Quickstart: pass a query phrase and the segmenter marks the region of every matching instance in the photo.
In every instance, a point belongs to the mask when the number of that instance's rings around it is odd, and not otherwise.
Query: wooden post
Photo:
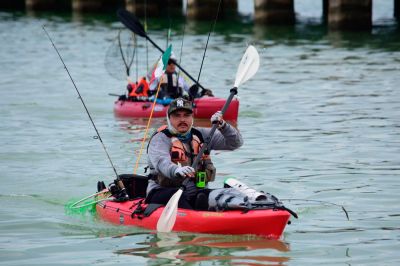
[[[187,7],[187,16],[189,19],[204,20],[215,19],[217,14],[218,7],[220,0],[188,0]],[[238,6],[237,0],[222,0],[221,5],[220,12],[218,15],[219,18],[222,18],[234,16],[237,14]]]
[[[372,0],[330,0],[329,5],[329,11],[328,20],[329,28],[335,30],[370,30],[372,27]]]
[[[295,23],[294,0],[254,0],[255,6],[255,21],[260,22],[266,24],[282,24],[291,25]]]
[[[24,9],[25,7],[25,0],[0,0],[0,8],[1,10],[8,9]]]
[[[106,11],[115,10],[119,7],[124,7],[126,1],[122,0],[72,0],[72,9],[76,12],[87,12]]]
[[[27,9],[33,11],[56,10],[70,10],[71,8],[70,0],[26,0],[25,4]]]

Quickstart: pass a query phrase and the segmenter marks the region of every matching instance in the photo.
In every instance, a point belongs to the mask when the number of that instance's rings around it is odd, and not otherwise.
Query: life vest
[[[164,97],[169,97],[174,99],[182,96],[182,89],[179,85],[179,83],[178,76],[176,72],[172,73],[166,73],[162,75],[160,80],[161,98]]]
[[[140,96],[148,97],[149,86],[147,82],[145,77],[144,77],[138,82],[140,83],[136,83],[130,82],[128,86],[130,85],[132,89],[129,92],[129,97],[142,97]]]
[[[193,162],[197,156],[204,142],[204,139],[200,131],[194,128],[191,129],[192,139],[189,146],[191,147],[187,151],[187,145],[181,142],[177,137],[170,133],[166,125],[160,127],[154,135],[160,132],[164,134],[171,139],[171,147],[170,149],[171,161],[176,164],[180,164],[182,166],[191,166]],[[197,168],[198,171],[204,171],[206,174],[206,181],[211,182],[215,180],[216,170],[211,160],[210,153],[207,149],[202,156],[202,157]],[[159,173],[155,179],[158,184],[165,187],[176,187],[180,186],[183,180],[174,179],[174,180],[166,177]]]

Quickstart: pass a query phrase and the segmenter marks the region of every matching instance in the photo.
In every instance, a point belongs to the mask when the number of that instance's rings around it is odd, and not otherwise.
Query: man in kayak
[[[179,207],[189,209],[196,207],[196,201],[204,200],[204,194],[197,193],[207,186],[206,183],[215,180],[215,169],[210,158],[210,150],[234,150],[240,147],[243,143],[242,137],[238,130],[223,120],[220,110],[211,117],[211,123],[218,123],[218,129],[212,137],[205,152],[200,161],[196,172],[191,166],[202,145],[210,133],[211,128],[197,128],[193,127],[193,117],[192,102],[182,98],[178,98],[171,102],[167,114],[167,119],[168,125],[160,128],[151,138],[147,149],[150,172],[150,178],[147,190],[147,195],[146,202],[151,203],[166,204],[174,193],[182,186],[186,187],[179,202]]]
[[[165,70],[165,74],[158,79],[153,80],[150,84],[150,89],[149,94],[153,96],[156,92],[159,84],[161,81],[160,90],[158,94],[157,102],[161,104],[167,105],[174,99],[180,97],[184,97],[192,99],[204,96],[213,96],[211,89],[205,89],[200,92],[198,87],[196,84],[191,86],[186,82],[182,75],[179,75],[176,70],[176,57],[172,54],[168,62],[167,66]]]
[[[153,80],[150,84],[150,94],[155,95],[160,82],[160,90],[157,98],[160,100],[164,100],[163,104],[169,104],[172,100],[182,96],[186,95],[189,90],[189,86],[181,75],[178,74],[176,70],[176,59],[174,55],[171,55],[165,70],[165,74],[158,79]]]

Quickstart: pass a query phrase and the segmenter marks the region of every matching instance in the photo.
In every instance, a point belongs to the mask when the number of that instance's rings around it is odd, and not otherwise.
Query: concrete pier
[[[220,0],[188,0],[187,7],[187,18],[191,19],[201,20],[216,19],[218,7]],[[219,18],[224,18],[237,15],[238,5],[237,0],[222,0],[220,9],[220,13],[218,15]]]
[[[184,15],[183,5],[187,2],[187,13],[188,19],[197,20],[212,20],[216,18],[219,3],[221,3],[220,12],[217,18],[235,20],[238,16],[238,0],[0,0],[0,10],[22,10],[26,9],[28,12],[61,10],[64,11],[73,10],[75,15],[81,15],[87,12],[113,12],[120,7],[124,7],[138,16],[143,18],[146,14],[149,17],[155,17],[180,16]],[[379,4],[378,1],[368,0],[314,0],[317,1],[322,1],[322,21],[332,30],[370,30],[372,27],[372,4]],[[301,2],[302,0],[252,0],[254,3],[254,19],[257,24],[262,25],[291,25],[296,22],[294,5],[295,1]],[[393,14],[400,24],[400,0],[384,0],[393,2],[394,9]]]
[[[254,18],[257,23],[270,24],[283,24],[290,25],[295,23],[294,0],[254,0],[255,9],[255,13]]]
[[[47,11],[54,10],[71,10],[71,4],[70,0],[26,0],[26,8],[31,11],[40,11],[49,10]]]
[[[126,0],[126,9],[131,12],[140,17],[144,17],[145,12],[147,16],[161,16],[165,15],[165,16],[169,15],[174,16],[183,16],[182,8],[183,10],[183,4],[182,0]]]
[[[339,30],[367,30],[371,29],[372,25],[372,0],[330,0],[329,4],[328,25],[330,29]]]
[[[124,7],[126,1],[122,0],[72,0],[72,9],[76,12],[85,12],[110,11],[115,10],[119,7]]]

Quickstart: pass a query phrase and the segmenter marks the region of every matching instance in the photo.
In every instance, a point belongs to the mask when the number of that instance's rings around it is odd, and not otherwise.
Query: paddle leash
[[[118,174],[109,154],[105,146],[98,130],[94,122],[84,101],[71,75],[62,57],[45,27],[45,25],[42,26],[42,27],[47,36],[58,55],[76,91],[82,104],[83,104],[85,110],[90,120],[95,131],[97,136],[95,138],[99,139],[100,142],[106,154],[112,168],[116,176],[116,182],[118,185],[121,191],[120,195],[119,195],[121,200],[128,200],[129,198],[126,192],[125,186],[124,185]]]
[[[230,95],[221,111],[223,115],[224,114],[233,98],[237,93],[238,87],[252,77],[257,71],[259,67],[260,60],[259,55],[255,47],[250,45],[246,50],[246,51],[242,58],[237,71],[234,86],[230,91]],[[177,213],[178,203],[185,187],[181,187],[171,198],[166,205],[157,223],[157,231],[162,232],[170,232],[175,224]],[[196,170],[198,164],[204,152],[207,148],[216,130],[218,125],[214,124],[209,134],[196,157],[192,165],[192,167]]]

